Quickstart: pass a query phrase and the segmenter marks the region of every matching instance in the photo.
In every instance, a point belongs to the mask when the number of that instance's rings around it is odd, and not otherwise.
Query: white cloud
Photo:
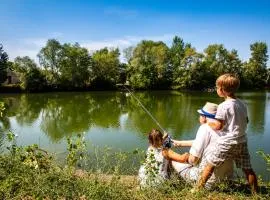
[[[63,34],[59,32],[53,32],[48,35],[48,37],[44,38],[28,38],[13,40],[11,41],[6,43],[5,48],[9,56],[10,60],[14,60],[17,56],[22,56],[20,57],[27,56],[28,56],[33,59],[38,63],[38,60],[37,55],[41,48],[45,46],[48,39],[52,38],[56,38],[57,39],[61,38]]]
[[[33,59],[34,59],[37,64],[38,62],[37,54],[43,46],[45,46],[47,39],[39,38],[33,39],[27,38],[29,39],[25,39],[12,41],[6,45],[6,50],[9,56],[9,58],[11,61],[15,59],[18,56],[22,57],[24,56],[28,56]]]
[[[120,52],[124,51],[122,50],[130,46],[136,46],[136,44],[143,40],[163,41],[164,42],[166,43],[173,40],[174,35],[170,34],[164,34],[166,35],[154,36],[127,36],[121,39],[119,38],[115,38],[99,41],[85,41],[79,44],[83,47],[87,48],[90,52],[94,52],[95,51],[106,47],[111,48],[119,48]],[[121,52],[120,59],[121,60],[119,61],[124,62],[126,61]]]
[[[121,50],[125,48],[130,46],[135,45],[141,41],[144,40],[162,41],[166,43],[167,42],[171,41],[173,39],[174,35],[170,34],[164,34],[166,35],[156,36],[127,36],[121,39],[119,38],[115,38],[99,41],[85,41],[79,44],[82,44],[80,45],[86,48],[90,51],[94,51],[105,47],[112,48],[118,48]]]
[[[161,41],[167,43],[173,39],[174,35],[170,34],[163,34],[165,35],[153,36],[126,36],[122,38],[116,38],[106,39],[98,41],[91,41],[93,40],[85,41],[78,41],[81,46],[87,48],[91,52],[98,50],[105,47],[112,48],[119,48],[121,51],[126,48],[130,46],[134,46],[142,40],[146,40]],[[48,38],[28,38],[15,40],[8,43],[4,44],[4,47],[8,54],[11,60],[18,56],[28,56],[33,59],[38,63],[37,55],[41,48],[45,46],[48,39],[51,38],[57,38],[60,42],[64,42],[58,39],[62,37],[61,33],[56,32],[50,34]],[[121,61],[124,61],[122,56],[120,56]]]

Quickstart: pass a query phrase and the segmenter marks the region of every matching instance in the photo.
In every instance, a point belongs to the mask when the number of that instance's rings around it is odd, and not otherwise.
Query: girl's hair
[[[156,129],[152,129],[148,136],[149,143],[154,147],[156,147],[156,148],[161,146],[162,144],[163,139],[163,135],[160,131]]]

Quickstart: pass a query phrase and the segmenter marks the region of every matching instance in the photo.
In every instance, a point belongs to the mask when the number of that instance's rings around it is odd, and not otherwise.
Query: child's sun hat
[[[201,109],[197,110],[198,113],[206,117],[213,119],[215,119],[215,113],[216,115],[218,105],[214,103],[208,102],[206,102],[206,104]]]

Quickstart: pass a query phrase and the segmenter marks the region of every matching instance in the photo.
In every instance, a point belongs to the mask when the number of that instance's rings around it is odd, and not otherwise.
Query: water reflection
[[[134,131],[142,137],[153,127],[159,128],[155,123],[140,106],[137,100],[127,93],[115,92],[94,92],[92,93],[63,93],[41,94],[4,95],[0,98],[8,105],[7,116],[1,119],[1,125],[3,130],[10,130],[10,118],[14,116],[19,126],[30,126],[38,120],[40,123],[40,129],[53,141],[58,141],[65,137],[70,135],[89,131],[92,127],[109,128],[116,128],[125,127],[126,130]],[[216,94],[202,93],[194,92],[186,93],[162,91],[154,92],[139,92],[133,93],[166,130],[172,133],[176,138],[189,137],[193,138],[199,125],[197,110],[204,105],[206,101],[220,103],[222,100],[218,98]],[[243,93],[239,95],[248,104],[249,116],[250,119],[249,130],[252,134],[264,134],[266,99],[267,101],[266,93],[260,93]]]
[[[94,103],[89,96],[85,96],[74,93],[64,93],[60,94],[52,94],[48,100],[46,106],[45,106],[41,115],[41,130],[45,132],[49,136],[52,141],[57,141],[61,140],[64,136],[69,136],[75,133],[81,133],[89,129],[92,121],[91,114],[90,112],[92,107],[94,107]]]
[[[132,151],[136,148],[146,149],[147,144],[147,139],[146,134],[152,128],[158,128],[154,121],[145,112],[134,97],[128,93],[122,92],[95,92],[83,93],[76,92],[72,93],[57,93],[35,94],[8,95],[0,94],[0,101],[4,101],[8,105],[6,116],[0,119],[0,145],[3,141],[4,133],[10,129],[19,135],[20,144],[25,145],[35,143],[41,144],[43,148],[52,148],[65,151],[65,137],[75,134],[85,132],[88,140],[95,144]],[[167,131],[172,134],[174,138],[181,139],[187,139],[194,138],[199,125],[197,110],[203,106],[207,101],[218,103],[222,101],[215,93],[191,92],[161,91],[154,91],[150,92],[134,92],[134,94]],[[265,164],[262,160],[256,153],[257,150],[261,149],[268,153],[270,152],[270,147],[268,143],[270,137],[269,132],[270,117],[269,110],[270,102],[269,93],[262,92],[238,93],[237,95],[247,103],[250,122],[248,126],[249,147],[253,164],[260,174],[266,173]]]
[[[249,123],[248,132],[250,132],[253,134],[263,134],[264,132],[265,120],[266,104],[267,99],[266,97],[267,93],[265,92],[259,92],[255,93],[244,93],[240,95],[241,99],[242,99],[247,103],[248,107],[248,111]]]

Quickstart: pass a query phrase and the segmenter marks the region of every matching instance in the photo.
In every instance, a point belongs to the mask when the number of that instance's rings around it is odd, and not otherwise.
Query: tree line
[[[37,56],[39,61],[39,65],[28,56],[22,57],[16,57],[13,62],[9,61],[8,55],[4,50],[2,45],[0,45],[0,84],[6,80],[8,69],[12,70],[18,74],[20,78],[22,88],[28,91],[63,90],[100,89],[116,89],[119,84],[125,84],[135,89],[184,89],[197,90],[210,89],[214,87],[216,78],[223,73],[233,73],[238,75],[241,81],[241,88],[250,89],[261,89],[270,85],[270,70],[267,66],[268,56],[268,50],[266,42],[256,42],[250,45],[251,56],[248,61],[242,61],[239,57],[237,50],[228,50],[221,44],[210,44],[203,52],[199,52],[189,43],[184,42],[182,38],[175,36],[170,47],[161,41],[143,40],[135,46],[128,47],[122,51],[127,62],[120,62],[120,52],[118,48],[103,48],[92,53],[85,48],[81,47],[78,43],[73,44],[67,43],[62,44],[55,39],[49,39],[46,44],[39,52]]]

